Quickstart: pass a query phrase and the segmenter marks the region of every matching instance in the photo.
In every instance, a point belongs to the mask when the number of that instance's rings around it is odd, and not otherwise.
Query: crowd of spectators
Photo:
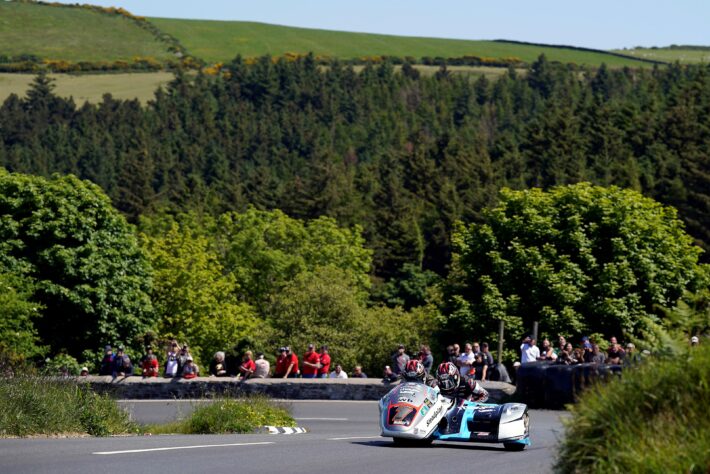
[[[331,378],[336,379],[367,378],[360,365],[354,366],[349,376],[341,364],[332,364],[327,345],[322,345],[317,351],[315,344],[308,344],[300,358],[289,346],[280,346],[273,369],[263,352],[245,351],[239,360],[232,360],[222,351],[216,352],[209,364],[208,375],[212,377],[236,377],[243,380],[253,378]],[[538,361],[570,365],[585,363],[620,365],[634,363],[647,355],[648,351],[638,352],[634,344],[630,341],[624,346],[613,336],[607,341],[595,341],[583,336],[576,347],[563,336],[559,336],[556,345],[552,345],[549,339],[544,338],[540,347],[531,335],[522,340],[520,348],[520,362],[515,362],[514,367]],[[487,342],[473,342],[464,344],[463,348],[457,343],[447,346],[442,362],[452,362],[463,376],[477,380],[509,380],[505,366],[495,363]],[[187,344],[180,345],[177,340],[171,340],[166,349],[162,372],[165,378],[181,377],[188,379],[200,376],[200,369],[195,362]],[[421,345],[418,351],[410,356],[402,344],[391,354],[391,364],[384,367],[382,379],[386,382],[393,382],[400,379],[409,361],[415,359],[421,362],[427,374],[431,372],[435,360],[429,345]],[[134,375],[134,365],[122,346],[116,347],[115,355],[112,346],[106,345],[98,374],[119,377]],[[159,360],[152,347],[148,346],[138,365],[138,369],[143,377],[158,377],[161,372]],[[689,343],[694,346],[700,343],[698,336],[693,336]],[[88,367],[82,367],[81,375],[89,375]]]

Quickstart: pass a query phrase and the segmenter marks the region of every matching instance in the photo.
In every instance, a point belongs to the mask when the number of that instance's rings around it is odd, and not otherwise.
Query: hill
[[[260,23],[235,21],[218,21],[150,18],[151,22],[163,31],[177,38],[192,54],[209,62],[227,62],[239,54],[243,56],[282,55],[287,52],[300,53],[312,52],[317,55],[348,59],[376,55],[424,57],[452,57],[473,56],[497,58],[515,57],[531,64],[543,52],[552,61],[598,66],[602,63],[619,67],[626,66],[639,67],[645,64],[632,58],[618,57],[603,51],[578,50],[574,48],[537,45],[500,41],[484,41],[394,36],[388,35],[334,31],[273,25]]]
[[[616,52],[623,54],[645,59],[657,60],[671,63],[677,61],[681,63],[710,63],[710,47],[678,46],[680,47],[644,48],[636,48],[628,50],[617,50]]]
[[[97,9],[83,8],[0,1],[0,55],[15,57],[23,55],[33,55],[43,59],[77,62],[84,61],[97,62],[131,61],[136,57],[150,57],[161,61],[174,58],[166,43],[158,40],[155,35],[130,18],[120,14],[104,14]]]

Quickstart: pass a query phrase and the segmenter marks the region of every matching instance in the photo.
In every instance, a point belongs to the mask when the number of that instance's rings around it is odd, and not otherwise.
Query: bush
[[[565,422],[566,430],[556,468],[558,472],[567,473],[647,472],[710,472],[710,418],[706,415],[710,401],[710,347],[693,348],[681,356],[670,359],[651,360],[637,368],[625,371],[622,378],[586,391],[577,404],[571,407],[571,418]]]
[[[227,433],[249,433],[263,426],[295,426],[295,421],[285,408],[278,406],[266,397],[260,396],[253,396],[245,399],[222,399],[200,406],[187,418],[171,424],[151,426],[146,430],[155,433],[210,434]]]
[[[104,436],[127,433],[136,431],[136,427],[129,419],[128,414],[118,407],[114,400],[105,395],[94,394],[87,386],[80,386],[75,380],[59,380],[52,378],[30,377],[0,379],[0,398],[3,402],[3,408],[0,412],[0,436],[55,435],[60,434],[87,434],[95,436]]]

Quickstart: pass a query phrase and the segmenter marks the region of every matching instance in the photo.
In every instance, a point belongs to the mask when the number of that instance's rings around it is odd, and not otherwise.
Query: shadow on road
[[[391,449],[410,449],[414,450],[425,449],[461,449],[477,451],[489,451],[506,452],[502,446],[494,445],[483,445],[479,444],[457,443],[435,442],[430,446],[420,447],[413,446],[411,447],[405,446],[396,446],[391,440],[379,440],[375,441],[353,441],[352,444],[363,446],[384,448]]]

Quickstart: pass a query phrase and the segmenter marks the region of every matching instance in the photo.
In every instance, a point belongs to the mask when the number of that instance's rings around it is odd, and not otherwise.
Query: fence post
[[[532,331],[533,339],[535,339],[537,342],[538,336],[538,321],[534,321],[533,324],[533,333]],[[539,344],[538,345],[539,347]]]

